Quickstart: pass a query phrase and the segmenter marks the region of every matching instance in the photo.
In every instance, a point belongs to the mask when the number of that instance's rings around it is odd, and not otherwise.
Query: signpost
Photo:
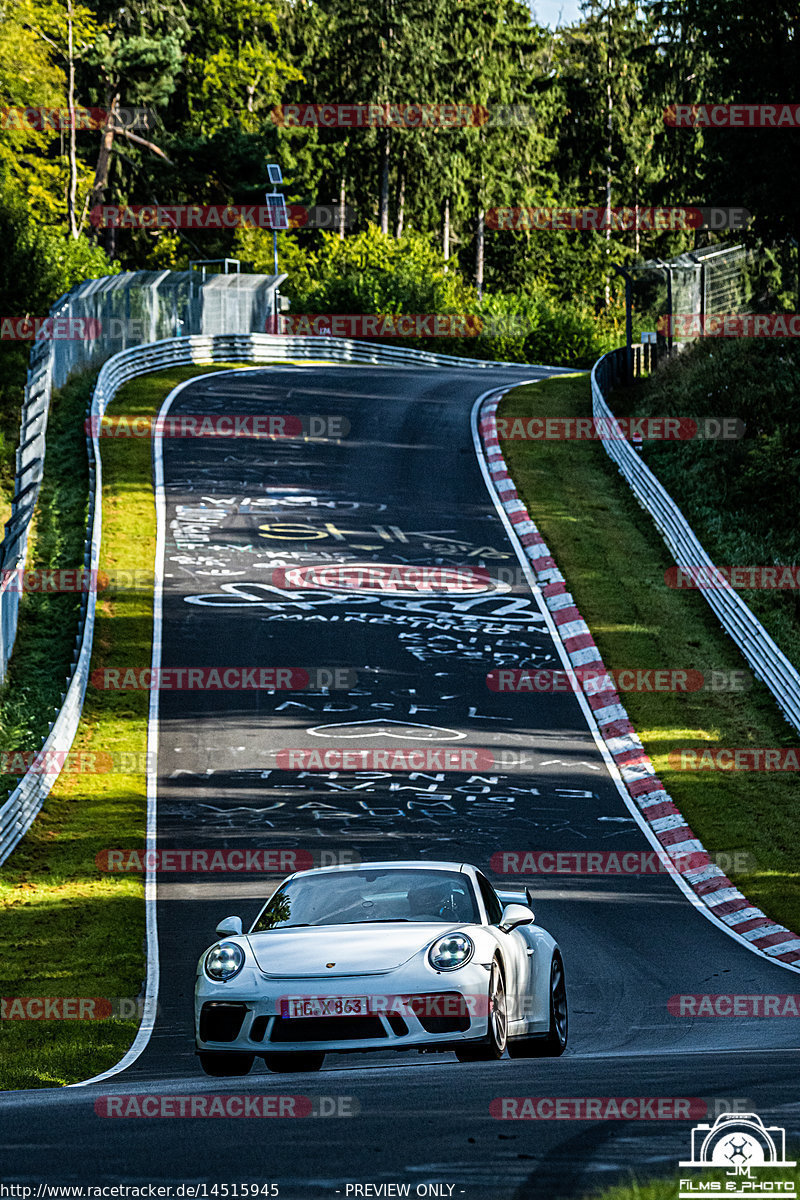
[[[275,190],[267,193],[265,197],[268,208],[269,225],[273,232],[274,275],[278,277],[277,231],[289,229],[288,216],[284,196]],[[269,164],[267,168],[269,181],[273,186],[282,184],[282,172],[279,164]],[[279,314],[280,308],[279,295],[276,287],[273,292],[274,300],[274,310],[273,314],[276,333],[279,331]]]

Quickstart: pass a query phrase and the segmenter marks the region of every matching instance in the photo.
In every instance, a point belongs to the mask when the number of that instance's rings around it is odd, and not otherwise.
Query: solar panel
[[[289,224],[288,215],[284,198],[281,194],[275,193],[268,193],[266,197],[268,212],[269,228],[276,230],[285,230],[289,228]]]

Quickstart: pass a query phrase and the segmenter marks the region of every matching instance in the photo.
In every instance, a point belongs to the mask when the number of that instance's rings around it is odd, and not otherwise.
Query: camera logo
[[[768,1183],[746,1182],[753,1169],[794,1167],[797,1162],[785,1159],[785,1130],[777,1126],[765,1126],[761,1118],[755,1113],[722,1113],[713,1124],[702,1123],[694,1127],[691,1134],[691,1159],[679,1162],[680,1167],[710,1167],[725,1170],[725,1175],[734,1177],[738,1182],[729,1182],[722,1187],[726,1195],[741,1197],[750,1195],[754,1189],[768,1189],[786,1196],[796,1196],[794,1183],[788,1180],[772,1181]],[[707,1192],[710,1185],[681,1178],[679,1195],[682,1200]]]

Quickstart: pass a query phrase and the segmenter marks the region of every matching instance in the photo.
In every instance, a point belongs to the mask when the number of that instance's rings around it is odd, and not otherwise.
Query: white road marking
[[[712,924],[736,942],[761,958],[793,973],[800,973],[800,966],[782,962],[751,944],[712,912],[678,872],[649,824],[630,795],[617,766],[599,730],[595,714],[575,676],[573,666],[561,639],[560,632],[545,602],[515,528],[504,509],[499,495],[495,490],[488,466],[479,428],[480,412],[484,403],[489,397],[502,396],[514,388],[540,380],[529,380],[486,391],[475,401],[471,413],[473,444],[484,481],[495,508],[504,526],[532,592],[543,614],[553,641],[594,740],[623,801],[647,840],[653,847],[671,878],[696,910]]]

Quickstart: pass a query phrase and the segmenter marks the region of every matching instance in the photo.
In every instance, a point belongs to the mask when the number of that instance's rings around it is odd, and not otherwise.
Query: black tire
[[[508,1044],[510,1058],[555,1057],[563,1055],[568,1039],[568,1005],[563,961],[557,951],[552,960],[550,980],[550,1026],[547,1034],[513,1039]]]
[[[309,1052],[306,1053],[270,1054],[263,1057],[268,1070],[277,1073],[315,1072],[321,1070],[326,1055],[321,1052]]]
[[[201,1067],[205,1074],[214,1077],[237,1076],[243,1076],[249,1073],[253,1065],[255,1056],[251,1054],[242,1054],[213,1051],[199,1051],[198,1056]]]
[[[508,1021],[503,973],[498,960],[494,959],[490,974],[488,997],[488,1021],[489,1031],[486,1039],[479,1042],[466,1044],[455,1051],[457,1057],[460,1062],[491,1061],[501,1059],[507,1046]]]

